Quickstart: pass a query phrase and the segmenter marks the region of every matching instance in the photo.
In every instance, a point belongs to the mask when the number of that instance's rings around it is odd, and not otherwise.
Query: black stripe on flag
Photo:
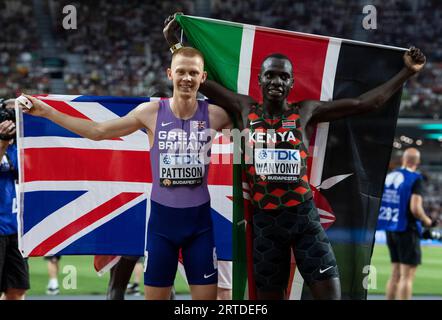
[[[363,283],[372,253],[376,225],[386,172],[390,158],[402,91],[400,89],[382,108],[374,112],[348,118],[330,123],[323,171],[322,181],[334,176],[353,173],[354,174],[326,190],[320,190],[332,207],[336,220],[327,232],[330,238],[336,256],[340,274],[343,299],[366,299],[367,292],[364,287]],[[342,43],[335,78],[333,99],[356,97],[385,82],[398,72],[403,66],[402,52],[383,48]],[[309,293],[305,290],[303,298]]]

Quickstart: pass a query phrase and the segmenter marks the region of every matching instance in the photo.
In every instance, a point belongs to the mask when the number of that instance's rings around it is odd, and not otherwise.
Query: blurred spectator
[[[0,1],[0,96],[15,96],[19,90],[26,90],[29,92],[37,91],[43,93],[49,91],[49,80],[44,74],[37,58],[36,53],[39,48],[39,39],[35,31],[37,27],[34,19],[28,19],[32,14],[32,2],[22,0],[16,1]]]

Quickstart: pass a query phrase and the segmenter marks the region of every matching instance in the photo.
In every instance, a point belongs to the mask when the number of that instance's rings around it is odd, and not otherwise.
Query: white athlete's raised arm
[[[50,106],[46,103],[34,97],[28,95],[24,95],[32,102],[33,106],[31,109],[25,107],[21,107],[24,113],[25,113],[46,118],[63,127],[79,135],[92,140],[102,140],[124,136],[132,133],[146,126],[142,119],[141,114],[144,110],[148,109],[150,104],[154,104],[154,102],[140,104],[137,108],[133,110],[123,117],[103,122],[97,122],[73,117],[60,112]]]

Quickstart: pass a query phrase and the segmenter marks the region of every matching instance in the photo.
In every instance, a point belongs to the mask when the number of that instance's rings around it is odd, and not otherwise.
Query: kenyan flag
[[[197,17],[179,16],[178,20],[189,42],[203,53],[209,77],[236,92],[250,95],[260,102],[262,99],[257,79],[262,61],[268,54],[279,53],[287,55],[293,61],[295,85],[289,97],[290,102],[312,99],[325,101],[333,99],[355,97],[388,80],[403,67],[403,49],[300,33]],[[367,266],[370,265],[379,206],[391,151],[401,95],[398,91],[380,111],[319,125],[310,141],[309,177],[314,193],[314,198],[320,213],[322,225],[326,228],[337,258],[341,279],[343,299],[366,299]],[[234,299],[254,298],[252,270],[250,255],[250,241],[245,241],[251,234],[250,214],[246,186],[241,180],[241,169],[237,165],[234,177],[234,263]],[[299,273],[293,268],[289,298],[296,299],[309,296]]]

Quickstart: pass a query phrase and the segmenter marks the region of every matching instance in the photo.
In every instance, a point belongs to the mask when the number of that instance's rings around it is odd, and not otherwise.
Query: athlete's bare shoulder
[[[147,115],[147,114],[152,115],[157,113],[159,108],[159,101],[149,101],[151,102],[146,102],[142,103],[136,107],[134,111],[135,111],[142,114]]]
[[[211,128],[217,130],[223,129],[226,128],[231,128],[232,126],[231,121],[229,116],[225,110],[219,106],[214,104],[209,104],[208,107],[210,123]]]
[[[209,113],[218,114],[216,115],[223,114],[227,114],[227,113],[224,109],[219,106],[215,104],[208,104],[208,107]]]
[[[135,117],[139,121],[149,130],[154,131],[158,112],[160,106],[159,101],[152,101],[148,102],[142,103],[136,107],[133,111],[131,111],[130,115]]]
[[[321,105],[321,101],[317,100],[304,100],[298,103],[299,108],[299,112],[301,119],[301,124],[304,129],[308,126],[310,120],[314,112],[319,105]]]

